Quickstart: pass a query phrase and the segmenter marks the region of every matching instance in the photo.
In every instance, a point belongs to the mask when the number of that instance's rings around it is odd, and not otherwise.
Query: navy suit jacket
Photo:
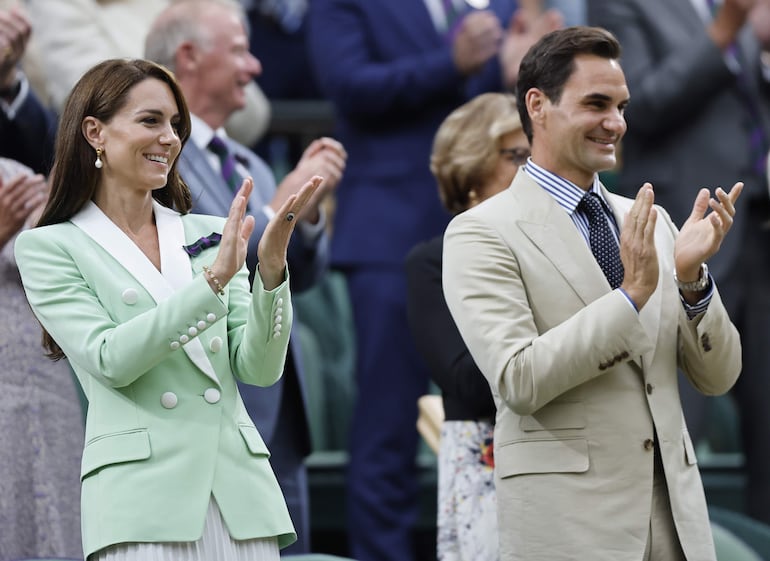
[[[338,189],[332,256],[334,264],[384,264],[401,266],[408,250],[416,243],[440,234],[448,222],[448,215],[441,205],[434,180],[428,167],[433,137],[439,125],[449,112],[476,94],[502,88],[497,58],[488,63],[481,73],[469,79],[462,77],[453,65],[451,44],[437,32],[423,0],[315,0],[310,3],[308,38],[309,54],[321,88],[335,105],[339,139],[348,152],[347,168]],[[506,26],[517,4],[513,0],[491,0],[490,6]]]
[[[310,437],[307,429],[306,392],[297,339],[293,329],[289,350],[291,357],[287,360],[285,374],[275,385],[265,388],[257,388],[239,384],[242,398],[250,415],[269,447],[272,443],[283,401],[282,396],[288,378],[295,375],[302,399],[299,410],[289,413],[299,415],[305,430],[300,442],[304,455],[310,452]],[[204,153],[193,141],[186,144],[179,158],[178,167],[180,175],[191,190],[194,213],[227,216],[234,195],[219,172],[211,167]],[[276,188],[274,177],[269,167],[248,148],[228,138],[228,145],[240,162],[252,174],[254,185],[247,212],[255,217],[256,225],[249,244],[247,264],[252,275],[256,269],[257,255],[257,246],[268,220],[262,209],[272,198]],[[325,233],[309,245],[300,233],[296,231],[290,243],[288,257],[292,290],[302,290],[311,287],[326,268],[328,257],[328,245]]]
[[[27,94],[13,119],[9,119],[5,111],[0,110],[0,156],[16,160],[26,165],[38,173],[48,174],[53,160],[53,148],[57,124],[56,115],[46,109],[32,91],[28,90]]]

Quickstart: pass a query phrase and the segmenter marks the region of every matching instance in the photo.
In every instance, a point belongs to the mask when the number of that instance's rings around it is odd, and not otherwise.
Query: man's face
[[[210,33],[208,44],[201,46],[201,56],[197,74],[203,78],[198,85],[207,105],[216,107],[217,111],[229,116],[233,112],[244,107],[245,103],[244,88],[250,81],[261,73],[261,64],[249,51],[249,41],[241,21],[233,11],[212,8],[207,17],[207,27]]]
[[[589,187],[596,172],[613,168],[616,164],[617,145],[626,131],[624,113],[629,97],[627,85],[618,61],[591,55],[580,55],[575,58],[575,70],[566,83],[559,103],[553,103],[542,95],[540,108],[533,118],[533,161],[584,188]]]

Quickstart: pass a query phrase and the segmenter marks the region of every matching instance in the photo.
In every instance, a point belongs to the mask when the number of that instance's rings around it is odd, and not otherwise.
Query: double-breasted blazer
[[[659,207],[655,235],[659,269],[658,287],[638,314],[620,290],[611,289],[590,249],[567,213],[522,169],[506,191],[455,217],[445,233],[443,284],[448,306],[475,360],[491,386],[497,408],[494,449],[502,560],[578,560],[637,561],[643,557],[650,523],[655,449],[659,448],[676,528],[687,559],[703,561],[715,558],[704,494],[693,447],[683,418],[677,383],[677,367],[681,368],[695,387],[705,394],[723,394],[736,380],[741,368],[741,348],[738,334],[728,317],[715,287],[707,311],[689,320],[673,277],[673,252],[676,229],[663,209]],[[602,191],[620,225],[634,201]]]
[[[145,541],[169,542],[198,540],[202,533],[207,506],[214,495],[231,536],[236,539],[276,536],[282,547],[296,538],[279,486],[270,467],[268,450],[243,406],[234,377],[258,385],[269,386],[280,377],[286,354],[292,315],[288,279],[272,291],[264,291],[257,274],[252,297],[245,265],[225,287],[223,297],[213,293],[202,272],[202,267],[213,262],[218,248],[205,249],[196,257],[189,257],[181,247],[222,229],[225,219],[199,215],[182,215],[154,203],[161,257],[161,271],[157,270],[135,244],[91,202],[69,221],[28,231],[18,237],[15,249],[23,284],[34,313],[66,354],[89,401],[82,464],[82,527],[85,556],[113,543]]]

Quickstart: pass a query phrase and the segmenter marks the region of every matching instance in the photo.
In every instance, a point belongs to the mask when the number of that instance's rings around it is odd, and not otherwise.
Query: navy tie
[[[237,192],[241,185],[243,179],[236,169],[236,159],[233,153],[229,149],[225,141],[217,136],[214,136],[207,147],[218,156],[221,164],[221,173],[224,180],[233,192]]]
[[[610,226],[608,222],[608,217],[598,197],[593,193],[586,193],[578,205],[578,209],[582,211],[588,219],[589,225],[589,242],[592,251],[610,285],[614,289],[619,287],[623,281],[624,269],[620,258],[618,244]]]

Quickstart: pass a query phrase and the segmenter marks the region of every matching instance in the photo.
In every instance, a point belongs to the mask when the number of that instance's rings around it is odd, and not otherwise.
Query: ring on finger
[[[292,222],[295,218],[295,213],[291,212],[288,212],[286,216],[286,221],[288,222]]]

